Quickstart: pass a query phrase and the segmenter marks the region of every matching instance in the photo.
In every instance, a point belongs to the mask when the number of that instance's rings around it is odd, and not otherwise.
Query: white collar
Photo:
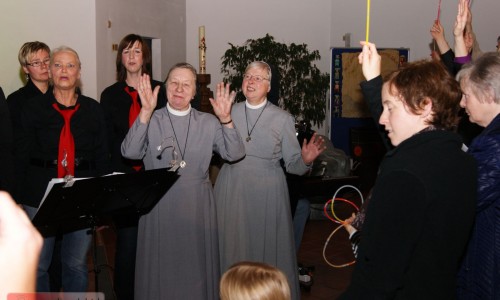
[[[263,102],[257,105],[253,105],[248,102],[248,100],[245,101],[246,105],[245,103],[246,107],[247,107],[251,109],[257,109],[261,108],[267,104],[267,97]]]
[[[170,106],[168,102],[166,107],[168,111],[169,112],[174,115],[179,116],[185,116],[189,114],[191,110],[191,104],[189,104],[189,108],[187,110],[181,111],[175,109]]]

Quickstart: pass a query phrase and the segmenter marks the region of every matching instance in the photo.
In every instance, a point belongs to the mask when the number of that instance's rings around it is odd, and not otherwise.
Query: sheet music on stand
[[[54,185],[60,183],[64,183],[66,179],[62,178],[52,178],[50,182],[48,184],[46,190],[42,199],[40,203],[39,207],[41,207],[50,191],[51,191]],[[126,174],[125,173],[119,172],[112,172],[114,173],[103,175],[106,176],[110,176],[122,174]],[[86,179],[90,179],[87,177],[81,177],[75,178],[77,177],[71,179],[75,181]]]
[[[50,181],[43,199],[33,219],[33,223],[45,237],[62,232],[68,232],[89,227],[101,217],[132,213],[143,214],[148,213],[175,182],[180,175],[165,168],[127,174],[115,173],[100,177],[86,178],[75,178],[71,187],[65,187],[65,182],[63,178],[54,179]]]

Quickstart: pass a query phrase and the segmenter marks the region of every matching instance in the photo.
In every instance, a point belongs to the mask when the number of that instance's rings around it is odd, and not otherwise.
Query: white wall
[[[161,39],[161,65],[155,65],[154,68],[161,68],[161,76],[157,80],[163,80],[169,67],[173,64],[186,59],[185,22],[185,0],[175,0],[58,0],[36,1],[30,0],[0,1],[0,10],[2,14],[0,21],[0,39],[2,43],[0,50],[0,85],[7,95],[24,85],[21,74],[21,69],[17,59],[18,50],[24,42],[38,40],[46,43],[52,48],[64,45],[74,48],[78,53],[82,62],[82,90],[84,94],[98,100],[103,89],[115,81],[115,67],[116,51],[112,51],[112,43],[117,44],[127,33],[135,33],[145,36]],[[112,22],[108,29],[108,20]]]
[[[17,55],[20,46],[27,41],[39,40],[45,42],[52,48],[65,44],[74,48],[79,54],[83,64],[82,71],[83,92],[90,97],[98,98],[103,88],[115,80],[114,64],[116,53],[111,50],[111,43],[118,43],[124,35],[133,32],[162,39],[162,79],[172,64],[186,60],[198,68],[198,26],[204,25],[206,29],[207,49],[207,73],[212,74],[212,88],[223,78],[220,74],[220,58],[228,47],[228,42],[240,45],[249,38],[261,38],[268,32],[278,41],[288,43],[306,43],[310,50],[319,50],[323,59],[316,65],[324,72],[328,72],[330,63],[329,48],[335,46],[344,46],[343,35],[348,32],[352,34],[351,45],[356,47],[359,40],[365,40],[366,1],[338,0],[257,0],[253,1],[209,0],[49,0],[45,1],[18,0],[0,2],[0,39],[2,43],[0,50],[0,84],[7,95],[23,85]],[[430,40],[429,29],[437,14],[437,1],[384,0],[384,3],[373,2],[371,6],[371,40],[381,47],[411,47],[411,60],[428,57]],[[495,50],[496,39],[500,32],[498,16],[500,0],[477,0],[472,3],[473,21],[478,40],[483,50]],[[452,28],[456,12],[456,1],[442,1],[441,19],[450,42],[452,37]],[[108,19],[112,22],[108,29]]]
[[[437,16],[438,6],[438,0],[433,1],[385,0],[371,3],[370,41],[376,43],[378,47],[410,47],[410,61],[430,57],[429,45],[432,41],[429,31]],[[331,10],[331,46],[345,46],[342,38],[345,33],[351,32],[351,46],[358,47],[361,40],[365,40],[366,8],[366,1],[336,0]],[[500,20],[497,15],[500,10],[500,1],[495,0],[472,1],[473,26],[482,50],[494,52],[497,38],[500,34]],[[458,1],[442,1],[440,19],[445,31],[445,37],[453,48],[453,27],[457,12]]]
[[[160,1],[156,0],[109,0],[107,1],[97,1],[97,60],[98,64],[97,71],[97,81],[99,96],[103,89],[116,81],[116,70],[115,63],[117,52],[112,50],[112,44],[118,44],[123,37],[131,32],[144,36],[161,40],[161,64],[153,62],[153,68],[161,68],[160,77],[155,79],[163,81],[170,66],[179,61],[184,61],[186,57],[186,42],[185,33],[186,29],[185,14],[185,1],[179,0]],[[108,27],[110,21],[112,27]]]
[[[82,65],[82,89],[85,94],[94,98],[96,94],[96,67],[95,50],[96,46],[95,23],[88,20],[95,20],[95,10],[94,1],[85,1],[51,0],[45,1],[17,0],[15,1],[0,1],[0,10],[2,14],[0,21],[0,39],[2,43],[0,50],[0,84],[7,95],[21,87],[24,83],[21,79],[21,69],[17,57],[19,49],[24,42],[38,40],[44,42],[53,48],[63,45],[70,46],[78,52]]]
[[[330,1],[320,0],[285,0],[279,1],[259,0],[249,1],[215,0],[208,1],[202,0],[187,0],[187,60],[199,70],[199,48],[198,27],[204,25],[207,49],[206,54],[206,73],[211,74],[211,83],[210,87],[214,92],[216,84],[222,80],[220,69],[221,57],[229,47],[228,43],[242,45],[247,39],[264,37],[268,33],[279,42],[286,43],[307,44],[309,50],[319,50],[322,60],[315,63],[322,72],[329,72],[330,24],[331,5]],[[318,132],[325,134],[325,125]]]
[[[358,47],[361,40],[365,40],[366,8],[366,1],[338,0],[333,1],[319,0],[302,1],[298,0],[260,0],[250,1],[214,0],[186,0],[187,31],[187,60],[195,66],[199,67],[198,50],[198,27],[204,25],[206,30],[207,50],[207,71],[212,77],[211,89],[221,80],[220,69],[221,56],[229,48],[228,43],[240,45],[250,38],[258,38],[270,33],[277,41],[289,43],[307,43],[310,50],[319,50],[323,59],[317,65],[323,71],[329,71],[330,58],[328,50],[332,47],[344,47],[343,35],[351,32],[351,47]],[[430,54],[429,44],[432,40],[429,31],[433,21],[437,16],[438,0],[411,1],[407,0],[385,0],[371,3],[370,41],[375,42],[380,47],[407,47],[411,49],[411,60],[428,58]],[[500,22],[498,16],[500,9],[500,1],[496,0],[472,1],[473,25],[479,42],[483,51],[495,51],[496,38],[500,35]],[[441,21],[445,29],[449,43],[453,43],[452,31],[457,9],[457,1],[441,1]]]
[[[307,44],[310,50],[319,50],[323,59],[316,64],[324,72],[329,72],[330,25],[331,1],[321,0],[283,0],[279,1],[269,0],[239,1],[227,0],[187,0],[187,60],[197,68],[199,68],[198,31],[199,26],[205,25],[207,50],[206,56],[207,64],[207,73],[211,74],[212,83],[210,87],[213,91],[216,83],[222,80],[220,69],[221,57],[229,47],[228,43],[239,45],[243,44],[247,39],[264,37],[268,33],[279,42],[286,43]]]
[[[345,47],[343,36],[347,33],[351,33],[351,47],[358,47],[361,40],[365,40],[366,8],[366,1],[338,0],[333,1],[321,0],[265,0],[245,1],[219,0],[187,0],[186,10],[187,24],[187,61],[199,68],[198,27],[205,25],[207,50],[206,55],[207,73],[211,74],[212,81],[210,88],[214,91],[215,84],[223,79],[220,70],[221,57],[229,47],[228,42],[241,46],[248,38],[259,38],[268,33],[281,43],[306,43],[310,50],[319,50],[322,58],[316,65],[324,72],[330,72],[330,47]],[[370,41],[375,42],[378,47],[410,47],[410,60],[428,58],[430,54],[429,44],[432,40],[429,31],[433,21],[437,16],[438,1],[385,0],[371,3]],[[498,16],[500,9],[500,0],[482,0],[472,2],[473,24],[478,40],[483,51],[493,51],[500,31]],[[453,26],[456,15],[458,1],[442,1],[440,18],[446,32],[446,36],[452,46],[453,40]],[[325,126],[319,132],[325,131]]]

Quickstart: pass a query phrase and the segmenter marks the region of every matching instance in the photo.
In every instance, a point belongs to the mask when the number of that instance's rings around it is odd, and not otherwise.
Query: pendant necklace
[[[178,139],[177,139],[174,127],[171,119],[169,111],[167,107],[167,114],[169,118],[170,123],[172,128],[177,145],[179,149],[179,152],[181,152],[181,161],[179,165],[181,168],[185,168],[187,164],[184,159],[184,155],[186,151],[187,142],[189,134],[190,125],[191,115],[191,111],[190,109],[189,116],[188,127],[186,135],[185,143],[184,147],[184,151],[181,151]]]
[[[249,130],[248,126],[249,128],[247,113],[247,105],[245,102],[245,114],[247,126],[247,135],[246,142],[249,142],[251,139],[251,134],[253,131],[257,123],[266,107],[267,107],[268,104],[267,101],[264,107],[258,116],[254,124],[250,130]]]

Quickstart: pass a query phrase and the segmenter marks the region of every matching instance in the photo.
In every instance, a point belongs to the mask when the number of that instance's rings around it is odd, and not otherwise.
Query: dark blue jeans
[[[89,229],[82,229],[62,235],[61,253],[62,275],[62,287],[64,292],[86,292],[88,285],[88,278],[87,255],[92,239]],[[44,241],[37,271],[37,292],[50,292],[50,287],[48,270],[51,264],[55,241],[55,237],[44,238]],[[31,219],[34,217],[37,209],[33,207],[23,206]]]
[[[298,253],[300,248],[301,243],[305,226],[310,214],[310,201],[306,198],[302,198],[298,200],[293,220],[294,234],[295,243],[296,249],[296,253]]]

